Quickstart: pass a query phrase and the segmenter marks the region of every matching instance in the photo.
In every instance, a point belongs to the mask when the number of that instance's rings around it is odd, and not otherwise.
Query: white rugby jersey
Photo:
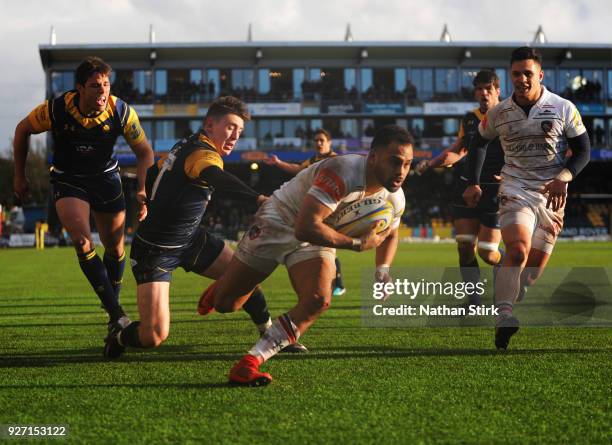
[[[273,193],[273,199],[277,200],[277,207],[284,221],[292,226],[306,195],[310,194],[323,204],[333,210],[332,214],[326,219],[326,223],[333,225],[339,213],[347,206],[365,197],[366,165],[367,156],[351,154],[338,156],[321,161],[303,170]],[[391,226],[392,230],[398,227],[405,207],[405,197],[402,188],[393,193],[383,188],[381,190],[367,197],[379,197],[391,203],[394,210],[394,216]]]
[[[544,183],[553,179],[560,173],[566,163],[567,149],[567,139],[582,135],[586,130],[579,113],[573,103],[549,91],[542,85],[543,93],[539,100],[531,107],[528,117],[520,106],[516,104],[511,95],[489,111],[479,125],[479,132],[486,139],[492,139],[499,136],[505,159],[505,164],[501,172],[504,180],[519,182],[524,188],[537,189]]]

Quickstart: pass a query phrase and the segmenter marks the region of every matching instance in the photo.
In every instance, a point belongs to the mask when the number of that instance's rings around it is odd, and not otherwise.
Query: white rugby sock
[[[275,320],[249,352],[249,354],[258,358],[261,364],[266,361],[285,347],[296,342],[300,335],[296,325],[291,320],[289,314],[284,314]]]
[[[497,273],[497,276],[495,282],[495,305],[499,312],[500,316],[507,316],[512,315],[513,304],[520,290],[520,282],[521,268],[519,267],[502,266]]]

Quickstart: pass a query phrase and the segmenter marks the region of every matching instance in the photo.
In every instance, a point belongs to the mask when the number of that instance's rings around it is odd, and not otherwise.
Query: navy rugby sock
[[[249,315],[254,323],[258,326],[265,326],[269,325],[270,315],[264,295],[260,288],[258,286],[252,293],[248,300],[243,304],[243,308]]]
[[[335,258],[336,272],[335,283],[335,287],[342,288],[344,288],[343,282],[340,262],[338,258]]]
[[[103,262],[106,269],[109,279],[114,290],[117,301],[119,301],[119,296],[124,272],[126,255],[124,250],[122,255],[118,258],[110,254],[105,252],[103,259]]]
[[[478,261],[475,255],[472,261],[466,264],[460,264],[460,270],[463,282],[466,283],[473,283],[475,287],[480,279],[480,271]],[[469,300],[469,304],[477,305],[481,303],[480,296],[474,291],[467,293]]]
[[[77,254],[81,269],[95,291],[106,310],[113,319],[117,317],[122,310],[118,302],[113,288],[109,279],[107,271],[101,259],[96,253],[94,248],[87,253]]]

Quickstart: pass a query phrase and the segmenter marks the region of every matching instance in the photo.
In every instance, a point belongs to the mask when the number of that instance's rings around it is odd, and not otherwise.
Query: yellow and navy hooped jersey
[[[489,143],[485,160],[483,166],[481,176],[481,184],[496,184],[499,182],[493,178],[495,175],[499,175],[504,164],[504,154],[498,137]],[[478,107],[465,114],[461,120],[459,132],[457,137],[462,148],[469,149],[469,145],[476,134],[479,125],[484,116]],[[462,175],[466,177],[465,172],[467,155],[456,166],[455,171],[457,175]],[[465,185],[463,180],[461,186]]]
[[[317,154],[306,160],[301,163],[300,165],[303,169],[308,167],[313,164],[322,160],[325,159],[332,157],[337,156],[337,153],[331,151],[327,153],[322,155]]]
[[[182,247],[190,241],[198,226],[214,190],[201,176],[202,172],[209,167],[217,167],[223,170],[223,160],[217,151],[213,142],[203,133],[197,133],[180,141],[163,157],[158,160],[147,172],[146,188],[148,199],[148,215],[138,228],[136,234],[143,241],[160,247],[173,248]]]
[[[93,175],[115,169],[118,163],[113,157],[113,149],[118,137],[122,134],[130,146],[137,144],[144,140],[146,136],[141,126],[136,112],[125,102],[114,96],[110,96],[105,110],[96,117],[89,117],[83,116],[78,108],[79,93],[73,90],[65,93],[60,97],[37,106],[27,117],[36,132],[52,131],[53,139],[53,167],[57,172],[78,175]]]

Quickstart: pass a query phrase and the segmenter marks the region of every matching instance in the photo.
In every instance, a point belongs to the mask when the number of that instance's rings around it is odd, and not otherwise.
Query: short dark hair
[[[322,128],[318,128],[314,133],[314,136],[316,136],[320,134],[324,135],[328,141],[332,139],[331,134],[326,130]]]
[[[516,61],[530,60],[534,60],[541,68],[542,64],[542,56],[540,52],[535,48],[527,46],[523,46],[525,47],[520,47],[516,49],[512,52],[511,56],[510,65]]]
[[[386,147],[393,142],[396,142],[402,145],[414,145],[414,139],[406,128],[396,125],[386,125],[377,130],[371,144],[370,151],[374,151],[380,148]]]
[[[480,84],[486,84],[484,85],[493,84],[496,88],[500,88],[500,80],[498,76],[494,70],[485,69],[478,72],[473,80],[474,87]]]
[[[230,114],[234,114],[240,117],[245,121],[251,120],[251,117],[246,104],[241,100],[232,96],[221,96],[212,102],[207,112],[206,118],[212,118],[217,120],[226,115]]]
[[[75,71],[75,80],[77,84],[84,86],[87,80],[93,75],[97,73],[104,75],[109,76],[112,70],[111,66],[98,57],[92,56],[85,58],[78,66]]]

